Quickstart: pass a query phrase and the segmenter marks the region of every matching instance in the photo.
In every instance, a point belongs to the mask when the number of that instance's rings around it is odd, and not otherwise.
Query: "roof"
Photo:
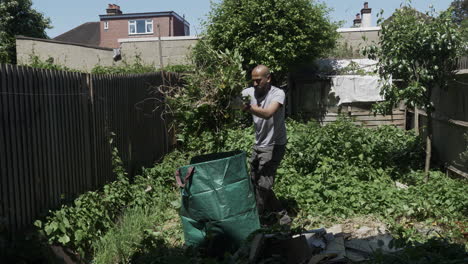
[[[127,13],[116,15],[113,14],[109,15],[99,15],[99,16],[101,20],[116,19],[138,18],[156,17],[173,16],[182,21],[188,26],[190,25],[189,22],[175,12],[173,11],[165,11],[161,12],[155,12],[135,13]]]
[[[100,22],[87,22],[64,33],[54,38],[53,39],[58,41],[88,45],[95,46],[99,46],[100,42]]]

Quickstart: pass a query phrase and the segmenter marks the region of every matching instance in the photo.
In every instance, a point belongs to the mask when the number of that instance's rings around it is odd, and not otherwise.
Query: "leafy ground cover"
[[[311,229],[360,218],[372,218],[385,223],[391,232],[407,248],[398,256],[393,256],[393,260],[406,260],[396,263],[440,263],[439,260],[451,258],[456,264],[466,259],[468,208],[468,197],[465,181],[448,178],[439,171],[432,171],[429,183],[424,183],[423,162],[423,151],[420,138],[413,134],[394,127],[364,128],[344,120],[322,127],[314,123],[301,123],[289,120],[287,124],[289,141],[286,156],[279,170],[275,191],[295,217],[293,230]],[[191,262],[208,263],[198,252],[183,249],[183,236],[177,211],[180,205],[178,191],[174,184],[173,175],[174,169],[186,164],[190,157],[198,154],[225,151],[236,149],[249,151],[253,140],[253,129],[227,129],[217,134],[205,132],[197,137],[188,138],[179,149],[167,155],[161,163],[152,168],[145,169],[141,175],[129,181],[114,151],[115,171],[120,179],[104,187],[103,192],[90,192],[81,196],[72,204],[52,213],[45,221],[36,223],[52,243],[63,245],[79,253],[87,261],[98,263],[187,263]],[[371,263],[390,263],[391,258],[383,257],[376,253]],[[402,188],[396,186],[397,181],[408,187]]]

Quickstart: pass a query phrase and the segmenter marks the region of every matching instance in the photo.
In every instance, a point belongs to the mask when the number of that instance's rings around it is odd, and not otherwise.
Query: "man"
[[[285,94],[283,90],[271,85],[271,77],[270,70],[265,65],[259,65],[253,69],[252,74],[253,87],[247,88],[242,91],[242,96],[246,97],[250,97],[250,103],[245,103],[242,110],[252,114],[255,128],[255,134],[256,138],[250,161],[251,167],[251,176],[255,189],[257,205],[260,216],[264,218],[272,214],[276,214],[280,224],[289,224],[291,220],[276,197],[272,189],[274,183],[276,171],[285,153],[285,146],[287,142],[285,122]]]

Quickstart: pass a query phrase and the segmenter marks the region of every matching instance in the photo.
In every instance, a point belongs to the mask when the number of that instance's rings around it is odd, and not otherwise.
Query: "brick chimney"
[[[360,27],[361,25],[362,20],[359,12],[358,14],[357,12],[356,17],[353,21],[353,27]]]
[[[107,13],[107,15],[118,15],[122,14],[122,11],[120,10],[120,6],[119,6],[115,4],[108,4],[108,8],[106,9]]]
[[[372,21],[371,8],[368,7],[368,2],[364,2],[364,7],[365,8],[361,9],[361,14],[362,20],[361,27],[371,27],[372,25]]]

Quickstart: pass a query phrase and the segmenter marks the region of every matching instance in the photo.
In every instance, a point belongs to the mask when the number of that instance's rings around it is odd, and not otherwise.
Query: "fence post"
[[[418,107],[415,107],[414,110],[414,128],[416,135],[420,136],[419,135],[419,111]]]
[[[86,74],[86,88],[89,92],[88,104],[89,104],[88,108],[89,118],[89,135],[90,139],[89,142],[90,146],[91,162],[91,172],[89,175],[90,178],[88,180],[89,185],[88,188],[96,189],[98,185],[97,182],[98,173],[97,172],[97,166],[96,133],[96,126],[94,100],[95,100],[94,95],[94,91],[92,74]]]

